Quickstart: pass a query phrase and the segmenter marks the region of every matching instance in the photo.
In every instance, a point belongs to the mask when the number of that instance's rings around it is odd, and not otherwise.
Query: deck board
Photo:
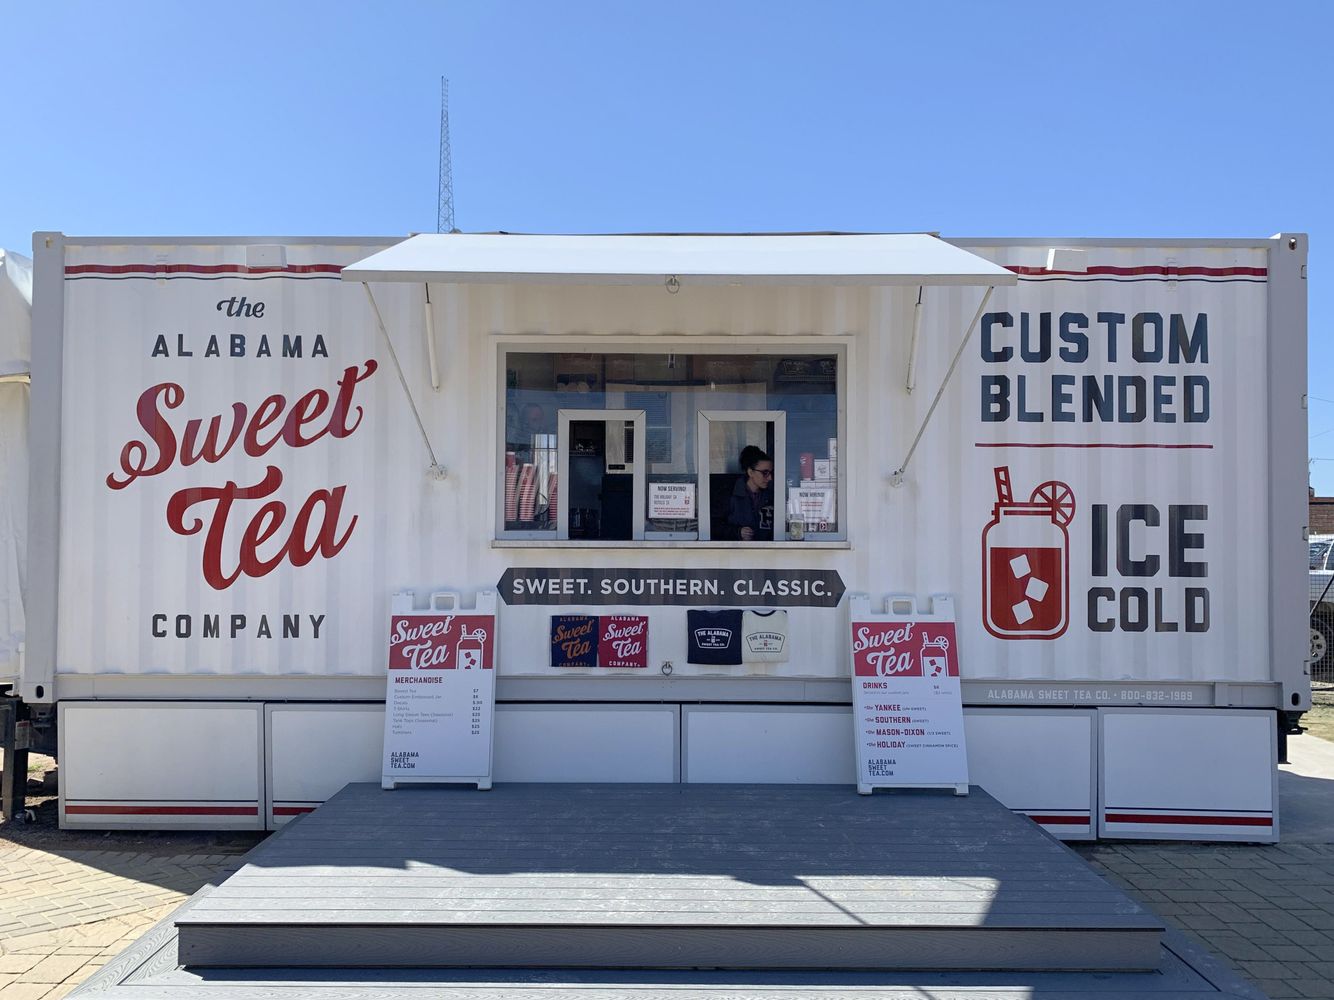
[[[917,1000],[979,1000],[1134,1000],[1148,995],[1158,1000],[1266,1000],[1261,993],[1177,932],[1167,931],[1153,972],[946,972],[764,971],[376,968],[266,968],[188,969],[180,966],[174,922],[217,890],[206,886],[177,912],[163,919],[74,991],[71,996],[118,1000],[263,1000],[297,996],[311,1000],[629,1000]]]
[[[255,850],[244,867],[177,921],[182,959],[195,966],[346,964],[350,948],[369,964],[652,967],[989,968],[1146,968],[1156,957],[1163,924],[1057,841],[978,790],[966,797],[929,793],[859,796],[846,786],[498,785],[493,791],[416,787],[387,792],[371,785],[353,785]]]

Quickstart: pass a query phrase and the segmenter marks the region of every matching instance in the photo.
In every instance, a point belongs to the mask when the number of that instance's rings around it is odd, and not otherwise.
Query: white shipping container
[[[1234,241],[953,240],[981,260],[970,283],[941,284],[932,272],[891,282],[818,273],[691,277],[688,254],[675,272],[604,275],[525,274],[541,237],[434,237],[477,241],[474,272],[378,274],[365,287],[340,271],[392,245],[388,240],[115,240],[36,236],[29,611],[22,697],[40,710],[59,701],[306,701],[312,708],[383,699],[389,598],[396,590],[500,590],[497,695],[502,704],[727,704],[765,720],[773,745],[794,705],[801,734],[850,701],[847,603],[734,590],[715,606],[788,606],[788,659],[748,670],[690,663],[686,610],[708,600],[636,595],[649,578],[719,572],[793,582],[833,572],[848,591],[954,595],[966,705],[1028,711],[1146,707],[1171,712],[1232,708],[1297,713],[1309,707],[1303,604],[1305,534],[1305,237]],[[777,480],[798,486],[796,442],[817,399],[832,401],[814,465],[833,479],[838,520],[788,542],[778,513],[777,542],[696,541],[686,524],[644,541],[561,540],[555,524],[506,525],[506,459],[530,355],[566,359],[547,409],[641,411],[646,440],[619,458],[700,477],[689,443],[739,410],[774,437]],[[564,612],[649,615],[648,669],[552,667],[549,617]],[[735,759],[693,757],[682,767],[681,733],[654,736],[652,773],[737,774]],[[681,358],[712,374],[691,382],[701,418],[657,382],[623,374]],[[576,589],[539,604],[520,589],[546,569],[562,572]],[[634,758],[633,724],[608,718],[608,752]],[[748,359],[779,359],[767,387],[748,380]],[[337,775],[303,778],[269,759],[295,786],[326,787]],[[676,237],[644,238],[631,248],[650,257]],[[777,241],[812,239],[754,237],[757,260]],[[700,478],[699,516],[707,516],[710,482]],[[726,746],[724,732],[693,747]]]

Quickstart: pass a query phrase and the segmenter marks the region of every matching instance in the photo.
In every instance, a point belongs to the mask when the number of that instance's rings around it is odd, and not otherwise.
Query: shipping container
[[[849,615],[851,595],[954,598],[972,780],[1061,836],[1277,840],[1275,761],[1290,721],[1309,707],[1306,577],[1306,236],[1248,240],[942,239],[926,235],[540,237],[460,234],[392,239],[89,239],[36,234],[26,638],[17,692],[36,725],[59,732],[64,826],[269,828],[315,806],[348,781],[378,778],[390,600],[399,592],[499,598],[494,779],[552,781],[853,782]],[[646,615],[645,655],[596,667],[551,642],[554,615]],[[705,613],[742,628],[750,611],[783,638],[778,657],[712,657],[695,636]],[[770,459],[773,483],[751,491],[739,453],[751,444]]]
[[[18,680],[20,653],[25,627],[22,596],[25,582],[28,484],[27,449],[30,367],[32,262],[22,255],[0,250],[0,692]]]

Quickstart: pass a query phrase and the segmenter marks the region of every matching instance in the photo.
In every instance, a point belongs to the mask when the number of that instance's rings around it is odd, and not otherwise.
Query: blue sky
[[[435,230],[440,74],[450,76],[457,222],[463,230],[589,231],[934,230],[949,235],[1264,237],[1282,230],[1311,233],[1310,366],[1313,484],[1334,495],[1334,348],[1324,336],[1334,304],[1324,266],[1334,231],[1330,184],[1333,3],[783,3],[345,3],[111,4],[1,1],[0,245],[28,253],[33,229],[98,234],[390,235]]]

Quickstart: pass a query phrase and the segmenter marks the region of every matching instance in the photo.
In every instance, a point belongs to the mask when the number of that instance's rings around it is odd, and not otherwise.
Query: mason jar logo
[[[997,496],[991,519],[982,532],[982,557],[984,626],[991,635],[1004,639],[1055,639],[1066,632],[1069,622],[1069,541],[1067,528],[1075,516],[1075,495],[1067,483],[1052,480],[1037,484],[1027,501],[1014,500],[1008,466],[993,469]]]

